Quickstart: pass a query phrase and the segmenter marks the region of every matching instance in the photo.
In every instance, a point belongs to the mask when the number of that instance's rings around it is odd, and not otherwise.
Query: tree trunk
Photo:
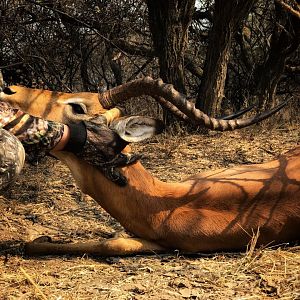
[[[297,49],[300,43],[300,21],[299,19],[283,10],[281,6],[275,3],[276,24],[274,26],[270,44],[270,50],[267,58],[264,63],[257,67],[254,73],[254,93],[256,96],[260,109],[268,109],[276,104],[276,100],[275,96],[278,83],[284,71],[287,58]]]
[[[149,19],[149,25],[152,36],[154,48],[159,60],[160,72],[160,76],[164,82],[172,83],[179,92],[186,93],[184,75],[184,55],[188,41],[188,28],[190,24],[194,10],[195,4],[195,0],[189,0],[185,1],[177,0],[147,0]]]
[[[236,32],[239,24],[247,16],[255,1],[255,0],[240,1],[238,0],[216,0],[215,3],[213,19],[213,25],[211,30],[202,79],[196,104],[196,107],[199,108],[210,115],[217,115],[220,110],[221,102],[224,96],[224,92],[228,61],[230,56],[230,50],[232,38]]]

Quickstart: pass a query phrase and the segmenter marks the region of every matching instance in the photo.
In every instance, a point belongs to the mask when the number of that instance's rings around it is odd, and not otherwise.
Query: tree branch
[[[300,5],[297,3],[295,3],[295,7],[296,5],[297,9],[295,9],[285,2],[281,0],[275,0],[275,2],[282,6],[282,8],[296,17],[300,19]]]
[[[112,43],[118,47],[118,48],[131,55],[136,55],[151,58],[156,57],[157,55],[153,49],[149,47],[141,45],[131,43],[125,40],[121,39],[114,39]],[[200,78],[202,77],[203,70],[194,63],[194,61],[193,57],[187,54],[184,55],[185,65],[186,69],[192,74],[197,77]]]
[[[202,11],[198,10],[194,12],[193,17],[192,17],[194,21],[196,21],[206,19],[212,23],[213,21],[213,15],[211,10]]]
[[[294,66],[286,65],[285,67],[285,71],[290,74],[300,74],[300,66]]]
[[[152,58],[150,57],[155,57],[156,55],[155,51],[151,48],[143,45],[134,44],[127,41],[123,39],[115,39],[112,41],[113,45],[117,46],[117,48],[121,49],[125,52],[131,55],[135,55],[147,57]]]

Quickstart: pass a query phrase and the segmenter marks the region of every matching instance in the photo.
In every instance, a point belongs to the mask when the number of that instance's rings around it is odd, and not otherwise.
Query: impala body
[[[241,249],[246,247],[254,234],[259,233],[258,245],[273,245],[300,239],[300,146],[273,161],[266,163],[205,172],[191,177],[180,183],[165,183],[155,178],[139,163],[123,168],[124,175],[128,178],[128,185],[123,188],[117,187],[103,176],[100,171],[71,154],[62,152],[55,155],[68,165],[77,183],[83,192],[88,194],[93,198],[128,230],[143,239],[153,242],[166,249],[179,249],[190,252]]]

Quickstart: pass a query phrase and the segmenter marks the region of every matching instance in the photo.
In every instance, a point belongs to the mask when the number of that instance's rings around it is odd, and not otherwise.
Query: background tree
[[[248,15],[253,6],[256,1],[252,0],[245,1],[233,0],[226,1],[220,0],[215,0],[213,15],[213,24],[209,36],[209,40],[204,67],[204,70],[197,100],[196,106],[211,115],[216,115],[220,110],[221,101],[224,97],[225,84],[227,73],[227,68],[230,56],[232,40],[237,31],[238,27],[241,23]]]
[[[188,43],[188,31],[195,8],[195,0],[184,1],[178,0],[177,1],[171,0],[164,1],[154,0],[147,0],[148,13],[149,17],[149,26],[151,31],[153,42],[154,50],[158,58],[161,78],[166,82],[172,82],[177,90],[186,94],[184,71],[184,56]]]
[[[299,41],[300,15],[299,0],[254,1],[220,0],[187,1],[173,0],[164,1],[118,0],[105,1],[63,0],[37,1],[31,0],[1,0],[0,5],[1,31],[0,36],[0,66],[8,83],[14,83],[66,91],[107,89],[138,77],[148,75],[155,77],[162,77],[164,81],[174,84],[177,89],[197,99],[196,105],[210,114],[217,115],[227,108],[234,110],[252,103],[259,103],[260,108],[272,106],[280,99],[290,97],[299,98]],[[133,100],[132,107],[141,107],[140,103],[135,105]]]

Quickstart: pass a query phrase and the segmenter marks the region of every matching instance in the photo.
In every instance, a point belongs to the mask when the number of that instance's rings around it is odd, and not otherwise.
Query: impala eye
[[[85,105],[81,103],[69,103],[69,104],[72,108],[74,114],[87,114],[87,110]]]

